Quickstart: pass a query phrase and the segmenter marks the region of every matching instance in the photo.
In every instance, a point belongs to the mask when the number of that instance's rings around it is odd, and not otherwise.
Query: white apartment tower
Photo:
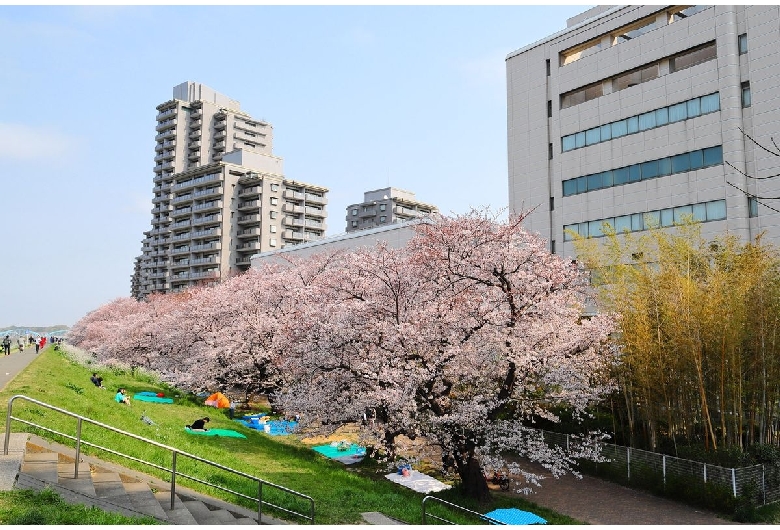
[[[599,6],[567,21],[566,29],[507,55],[508,111],[509,203],[512,212],[534,208],[525,225],[548,239],[554,253],[573,255],[572,232],[591,237],[601,237],[604,220],[620,231],[640,231],[651,225],[669,226],[689,215],[701,221],[705,237],[728,232],[747,240],[766,230],[765,240],[780,245],[780,202],[763,198],[780,196],[780,178],[751,179],[780,174],[780,159],[752,143],[739,129],[775,151],[771,138],[780,138],[780,7],[775,5],[737,6],[716,5],[688,6]]]
[[[142,255],[137,258],[131,285],[132,296],[140,299],[153,292],[176,292],[201,282],[213,282],[232,273],[249,269],[252,254],[322,237],[326,229],[327,188],[289,180],[284,177],[282,159],[272,155],[273,126],[240,110],[240,103],[199,83],[185,82],[173,88],[173,98],[157,106],[152,225],[142,242]]]
[[[417,200],[414,193],[396,188],[390,187],[381,189],[364,192],[364,202],[347,206],[346,223],[346,232],[350,232],[384,226],[422,217],[434,213],[438,213],[438,208],[433,205],[424,203]]]

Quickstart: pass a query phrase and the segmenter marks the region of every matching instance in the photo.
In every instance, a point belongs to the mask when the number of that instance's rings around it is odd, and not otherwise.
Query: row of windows
[[[716,58],[716,43],[713,41],[704,45],[677,54],[598,82],[574,90],[561,95],[560,109],[568,108],[602,96],[605,81],[611,83],[613,93],[656,78],[659,76],[661,62],[669,61],[669,72],[672,73]]]
[[[576,47],[561,52],[559,57],[560,66],[564,66],[598,51],[602,48],[605,36],[609,37],[609,47],[620,43],[635,39],[659,26],[657,15],[655,14],[628,25],[617,29],[608,34],[600,36]],[[668,24],[684,19],[711,6],[707,5],[679,7],[666,13]]]
[[[726,219],[726,200],[718,200],[652,211],[577,223],[564,226],[564,241],[572,241],[577,233],[582,237],[604,237],[604,223],[608,225],[618,233],[639,231],[655,227],[668,227],[685,222],[686,218],[691,218],[695,221],[706,222]]]
[[[699,97],[673,105],[651,111],[565,136],[561,138],[562,151],[565,152],[647,130],[710,113],[720,110],[718,92],[705,96]]]
[[[600,189],[612,187],[699,169],[716,165],[723,164],[722,146],[712,147],[645,162],[563,181],[563,197],[570,196]]]

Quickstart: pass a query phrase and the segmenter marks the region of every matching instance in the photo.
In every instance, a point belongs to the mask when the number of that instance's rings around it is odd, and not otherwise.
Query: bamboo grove
[[[592,283],[597,286],[605,308],[621,315],[618,338],[623,356],[615,374],[620,389],[613,399],[616,433],[625,443],[654,450],[661,445],[702,445],[708,450],[764,443],[779,443],[780,397],[780,259],[776,250],[758,240],[746,244],[734,237],[726,236],[706,241],[697,223],[687,223],[670,231],[656,229],[639,234],[616,234],[605,225],[606,237],[598,240],[577,240],[575,244],[582,264],[591,271]]]

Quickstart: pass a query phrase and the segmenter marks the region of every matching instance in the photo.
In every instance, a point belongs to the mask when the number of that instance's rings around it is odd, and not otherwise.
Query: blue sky
[[[473,206],[507,207],[507,186],[505,58],[508,53],[564,28],[567,20],[590,6],[573,6],[383,6],[129,6],[70,6],[0,7],[0,188],[3,253],[0,286],[0,326],[73,324],[86,313],[117,297],[128,296],[134,257],[140,254],[143,231],[150,229],[156,105],[172,98],[172,87],[184,81],[198,81],[240,102],[243,110],[274,126],[274,154],[284,159],[286,177],[329,187],[328,236],[345,231],[345,206],[362,200],[363,192],[389,185],[415,192],[419,200],[437,205],[443,213],[463,214]]]

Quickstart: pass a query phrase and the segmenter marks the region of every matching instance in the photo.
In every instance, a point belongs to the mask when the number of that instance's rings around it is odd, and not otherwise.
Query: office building
[[[424,203],[417,200],[414,193],[391,187],[365,192],[363,202],[348,206],[346,216],[346,232],[369,229],[402,222],[438,212],[438,208],[433,205]]]
[[[552,251],[565,255],[574,255],[570,231],[586,236],[601,237],[604,220],[620,231],[640,231],[653,224],[668,227],[690,215],[701,222],[706,238],[727,232],[746,240],[766,231],[765,241],[780,245],[780,201],[765,200],[760,197],[780,197],[780,178],[749,179],[780,174],[780,159],[757,146],[744,136],[740,129],[776,152],[771,139],[780,137],[780,6],[599,6],[568,20],[566,29],[507,55],[509,206],[514,213],[534,208],[525,225],[549,240]]]
[[[273,128],[264,120],[255,118],[240,109],[240,103],[199,83],[185,82],[173,88],[173,98],[157,106],[152,222],[142,242],[142,255],[137,258],[131,285],[132,296],[140,299],[153,292],[176,292],[202,282],[214,282],[230,274],[248,269],[252,254],[322,237],[326,229],[327,188],[284,178],[282,159],[272,154]]]

